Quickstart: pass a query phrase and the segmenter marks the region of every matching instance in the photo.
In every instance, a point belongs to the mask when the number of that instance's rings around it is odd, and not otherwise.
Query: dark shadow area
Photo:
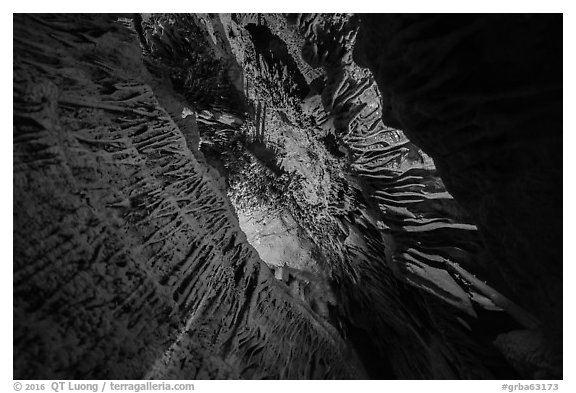
[[[309,91],[308,85],[304,77],[301,73],[295,61],[289,53],[285,42],[271,32],[269,28],[263,25],[249,24],[244,27],[251,35],[257,54],[262,56],[271,69],[275,68],[280,71],[286,66],[289,74],[296,84],[295,90],[290,89],[294,95],[300,99],[304,99],[307,95]]]
[[[544,343],[536,350],[515,343],[517,351],[527,350],[521,362],[540,356],[554,366],[546,373],[546,378],[562,378],[563,265],[562,250],[562,136],[563,58],[562,15],[397,15],[363,14],[354,53],[356,62],[372,71],[381,92],[384,124],[400,127],[411,140],[432,158],[447,189],[470,214],[488,248],[481,263],[506,282],[511,290],[510,297],[540,320],[533,337],[543,337]],[[511,358],[519,355],[508,353]]]
[[[268,168],[274,172],[278,177],[285,173],[280,167],[277,163],[276,154],[273,149],[267,147],[265,143],[258,141],[251,142],[247,142],[246,147],[254,156]]]

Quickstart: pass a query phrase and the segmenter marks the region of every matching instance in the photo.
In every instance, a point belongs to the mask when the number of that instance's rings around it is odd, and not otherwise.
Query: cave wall
[[[138,16],[74,15],[15,15],[14,25],[14,378],[246,378],[540,378],[561,376],[561,293],[559,173],[551,157],[561,146],[561,137],[545,130],[558,130],[558,43],[549,41],[557,29],[557,19],[528,17],[440,17],[327,14],[171,14]],[[277,270],[278,281],[246,241],[234,212],[272,214],[281,206],[287,210],[310,251],[314,275],[298,266]],[[357,32],[356,59],[351,58]]]
[[[289,45],[304,64],[298,62],[298,71],[305,75],[317,75],[310,83],[310,93],[300,105],[304,115],[291,135],[290,141],[300,134],[309,136],[315,153],[314,169],[329,171],[331,189],[319,191],[325,206],[313,204],[299,196],[292,211],[304,211],[296,217],[327,258],[323,265],[336,295],[336,323],[357,348],[371,378],[509,378],[517,375],[495,347],[494,338],[502,333],[532,325],[532,317],[496,290],[490,274],[477,261],[484,247],[471,217],[447,191],[431,159],[399,130],[382,123],[379,90],[370,71],[357,66],[351,57],[359,18],[344,14],[289,14],[285,20],[273,13],[237,18],[242,23],[258,23],[268,28]],[[271,142],[283,141],[274,131],[284,127],[274,119],[274,109],[295,117],[299,108],[286,110],[286,103],[276,101],[268,98],[267,137]],[[259,67],[263,71],[255,74],[280,88],[282,80],[289,78],[285,72]],[[299,187],[322,184],[312,176],[306,176]],[[255,93],[256,98],[267,97],[265,91]],[[295,150],[290,143],[285,143],[287,152]],[[314,141],[322,141],[326,146],[314,146]]]
[[[181,75],[195,75],[201,65],[187,60],[192,52],[238,64],[244,72],[244,90],[249,106],[255,110],[240,124],[227,121],[236,110],[226,95],[194,102],[194,95],[188,95],[191,107],[196,108],[202,147],[228,184],[227,192],[237,212],[257,220],[260,215],[275,217],[283,209],[289,211],[304,238],[299,243],[313,243],[313,271],[288,260],[289,269],[275,269],[280,278],[315,309],[332,324],[355,347],[371,378],[509,378],[517,375],[493,343],[495,336],[533,323],[531,316],[492,287],[492,277],[476,262],[483,245],[471,218],[445,189],[432,160],[401,132],[382,123],[378,88],[369,70],[359,68],[351,58],[358,19],[347,14],[308,14],[283,16],[276,14],[206,14],[184,15],[151,15],[143,24],[143,47],[148,48],[153,66],[167,70],[174,80],[182,80]],[[300,96],[302,76],[309,84],[309,94],[302,100]],[[314,296],[315,288],[330,288],[321,300]],[[284,261],[266,261],[277,266]],[[276,241],[288,241],[286,235]]]
[[[517,363],[519,357],[537,359],[547,371],[524,370],[535,376],[561,376],[562,348],[562,15],[369,15],[362,15],[355,53],[356,61],[372,71],[382,95],[383,121],[405,131],[408,137],[432,157],[448,190],[472,216],[487,247],[480,264],[494,276],[500,290],[538,318],[538,322],[528,330],[512,332],[499,338],[496,343]],[[524,355],[518,355],[521,345],[526,345]]]
[[[14,379],[263,378],[356,378],[364,375],[361,364],[333,327],[316,317],[305,304],[290,295],[247,242],[214,172],[191,147],[198,138],[193,122],[185,123],[179,115],[184,106],[167,81],[151,75],[142,64],[140,47],[130,18],[105,15],[14,15]]]

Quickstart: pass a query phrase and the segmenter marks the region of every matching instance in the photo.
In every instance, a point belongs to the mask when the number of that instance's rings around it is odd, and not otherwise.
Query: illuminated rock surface
[[[561,170],[551,162],[552,149],[561,148],[558,85],[553,75],[531,88],[531,77],[558,70],[556,47],[535,51],[543,42],[556,40],[553,17],[540,19],[528,30],[524,20],[475,19],[437,32],[432,43],[422,39],[444,19],[335,15],[205,14],[143,16],[15,15],[14,36],[14,378],[28,378],[477,378],[548,378],[561,376]],[[516,34],[496,46],[486,26],[504,23],[527,37],[510,64],[501,51],[513,44]],[[469,66],[464,43],[485,56],[477,58],[503,71],[487,71],[478,66],[464,76],[462,63]],[[498,79],[484,91],[466,87],[467,78],[494,74]],[[535,63],[507,85],[507,77],[529,49]],[[536,133],[547,115],[550,133]],[[521,130],[526,130],[534,142],[523,142]],[[551,65],[538,67],[543,56],[551,59]],[[544,38],[532,38],[540,30]]]

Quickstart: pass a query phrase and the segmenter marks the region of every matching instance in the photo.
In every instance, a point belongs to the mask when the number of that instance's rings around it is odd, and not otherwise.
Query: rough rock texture
[[[535,344],[542,339],[533,339],[531,347],[523,356],[539,359],[541,370],[530,372],[534,377],[561,376],[562,344],[562,174],[560,167],[562,145],[562,15],[493,15],[473,16],[363,15],[356,48],[357,60],[371,69],[382,93],[383,118],[385,122],[402,128],[413,141],[432,157],[448,189],[469,212],[479,229],[488,251],[479,262],[495,276],[500,275],[501,290],[540,319],[535,333],[523,332],[524,342],[530,336],[543,336],[543,346]],[[522,345],[513,345],[523,340],[511,340],[509,345],[516,349]],[[505,347],[506,335],[498,339]]]
[[[334,328],[314,316],[305,304],[294,299],[273,276],[241,234],[230,206],[204,164],[197,161],[186,144],[184,136],[161,103],[174,99],[154,90],[155,83],[142,64],[136,36],[115,17],[98,16],[19,15],[15,17],[14,108],[14,378],[323,378],[354,378],[363,376],[361,366],[354,366],[354,357]]]
[[[14,263],[15,377],[200,378],[540,378],[561,376],[557,350],[549,343],[555,332],[540,325],[547,317],[517,289],[523,278],[500,274],[499,266],[523,272],[518,253],[530,250],[519,226],[490,191],[509,202],[516,194],[506,193],[527,167],[524,151],[548,157],[534,145],[510,139],[515,166],[503,171],[507,145],[476,132],[460,133],[472,112],[485,128],[522,124],[523,114],[491,99],[493,90],[470,93],[465,87],[467,64],[451,63],[451,43],[466,60],[469,34],[481,50],[478,57],[508,64],[505,46],[490,50],[489,18],[443,26],[443,20],[394,16],[384,24],[374,17],[339,14],[145,14],[119,18],[110,16],[15,16],[14,136],[15,254]],[[554,92],[554,82],[551,89],[508,90],[497,96],[500,101],[520,96],[530,105],[531,93]],[[526,189],[526,194],[543,200],[541,220],[557,216],[544,199],[547,193]],[[498,249],[491,234],[512,237],[511,249]],[[529,196],[510,213],[523,215],[532,207]],[[356,57],[373,70],[359,67],[352,56],[360,26]],[[541,112],[531,107],[531,116],[556,111],[553,102]],[[494,184],[494,172],[512,183]],[[483,206],[495,209],[488,215],[478,208],[480,194]],[[561,291],[546,295],[561,304]],[[547,227],[550,231],[560,225],[552,219]],[[500,228],[489,220],[510,223]],[[480,65],[467,72],[482,74]],[[261,252],[263,263],[247,239]],[[551,180],[558,174],[550,164]],[[539,46],[536,38],[524,45]]]
[[[274,266],[287,266],[276,270],[277,277],[290,284],[294,295],[303,297],[324,318],[328,309],[328,320],[355,346],[371,378],[490,378],[516,375],[492,342],[498,334],[535,325],[534,318],[473,274],[485,280],[492,277],[477,263],[484,246],[469,216],[446,191],[430,158],[405,138],[402,132],[382,124],[378,89],[369,71],[358,68],[351,58],[358,20],[347,15],[209,15],[154,15],[143,21],[143,47],[150,48],[151,57],[157,66],[167,68],[176,82],[194,70],[194,62],[182,62],[185,53],[201,53],[216,60],[215,69],[228,63],[243,69],[242,87],[247,103],[244,115],[231,106],[236,93],[214,95],[213,101],[190,99],[202,136],[201,150],[211,159],[210,163],[227,179],[228,193],[235,208],[246,221],[263,216],[278,217],[288,211],[304,235],[300,245],[310,251],[315,260],[305,269],[299,261],[266,261]],[[318,288],[332,288],[323,299],[311,295],[310,281]],[[293,241],[288,233],[276,238],[285,245]]]

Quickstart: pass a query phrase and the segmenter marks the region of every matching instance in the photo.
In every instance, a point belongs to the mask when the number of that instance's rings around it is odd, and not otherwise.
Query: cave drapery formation
[[[561,136],[562,122],[562,16],[551,15],[450,15],[219,14],[53,15],[14,15],[14,379],[346,378],[472,378],[562,378]]]

